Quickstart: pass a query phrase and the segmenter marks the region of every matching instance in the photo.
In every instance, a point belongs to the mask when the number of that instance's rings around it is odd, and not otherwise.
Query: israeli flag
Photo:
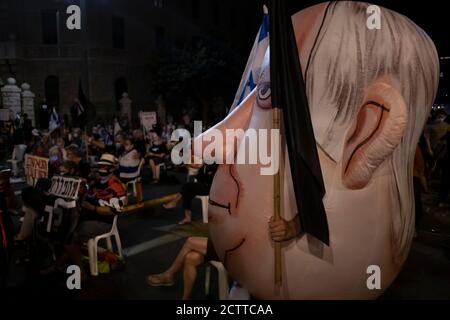
[[[57,113],[55,108],[54,107],[50,116],[49,127],[49,131],[50,133],[56,129],[60,127],[61,124],[59,115]]]
[[[257,82],[259,78],[264,57],[269,46],[269,21],[268,10],[266,6],[263,6],[264,14],[262,23],[257,35],[251,52],[233,103],[229,111],[230,112],[244,100],[256,86]]]

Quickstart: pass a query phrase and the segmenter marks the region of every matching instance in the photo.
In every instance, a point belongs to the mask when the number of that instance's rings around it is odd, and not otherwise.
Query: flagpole
[[[274,194],[274,221],[278,221],[282,218],[281,211],[281,177],[280,170],[281,166],[279,166],[279,170],[277,172],[274,176],[273,184]],[[276,289],[282,287],[282,270],[281,247],[281,242],[274,242],[274,281]],[[280,131],[280,108],[274,106],[273,111],[273,129]],[[281,163],[282,158],[280,153],[278,161]]]

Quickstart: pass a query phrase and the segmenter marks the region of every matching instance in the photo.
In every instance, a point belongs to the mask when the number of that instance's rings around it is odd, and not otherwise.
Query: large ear
[[[342,179],[345,186],[351,189],[360,189],[364,187],[368,184],[374,173],[383,161],[390,156],[402,139],[407,122],[408,115],[405,102],[400,92],[400,86],[395,80],[385,77],[377,80],[368,87],[366,92],[364,101],[346,137],[343,153]]]

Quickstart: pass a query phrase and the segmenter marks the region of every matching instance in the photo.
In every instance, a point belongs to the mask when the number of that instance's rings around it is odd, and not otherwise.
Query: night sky
[[[438,50],[439,56],[450,56],[450,45],[449,41],[450,27],[450,10],[448,10],[448,4],[446,4],[442,1],[429,1],[431,0],[405,3],[404,1],[371,1],[372,3],[380,5],[406,15],[419,26],[425,30],[433,40]]]
[[[443,1],[432,0],[420,1],[378,0],[371,1],[362,1],[364,2],[368,2],[388,8],[405,15],[426,31],[433,40],[438,50],[439,56],[450,56],[450,9],[447,9],[448,5]],[[300,3],[300,7],[305,8],[325,1],[303,0],[285,0],[288,1],[294,1]],[[259,7],[260,6],[267,1],[262,0],[257,0]]]

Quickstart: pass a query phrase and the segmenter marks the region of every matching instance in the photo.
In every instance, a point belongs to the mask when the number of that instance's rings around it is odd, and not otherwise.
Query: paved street
[[[182,292],[181,274],[179,274],[176,283],[173,287],[148,287],[145,281],[146,274],[160,272],[169,266],[187,237],[191,235],[206,235],[206,226],[201,222],[201,208],[199,200],[194,200],[193,213],[196,222],[189,226],[180,227],[176,224],[182,217],[182,209],[165,210],[160,206],[149,208],[139,212],[121,216],[119,220],[119,228],[126,257],[125,265],[120,269],[107,274],[102,274],[97,277],[90,277],[84,283],[81,291],[71,292],[65,288],[65,274],[34,278],[26,277],[25,265],[14,266],[8,289],[10,296],[25,297],[41,297],[48,296],[60,298],[87,299],[180,299]],[[424,205],[427,212],[421,224],[418,236],[414,241],[409,257],[400,275],[390,288],[382,295],[381,299],[450,299],[450,208],[436,208],[436,194],[432,192],[424,196]],[[144,185],[144,195],[147,200],[177,192],[181,186],[179,182],[184,180],[184,175],[180,173],[174,175],[172,179],[160,185]],[[194,289],[193,299],[207,299],[204,293],[204,266],[199,269],[199,276]],[[217,298],[216,274],[212,273],[212,298]],[[18,258],[23,254],[23,248],[15,251]],[[22,185],[14,185],[20,189]]]

